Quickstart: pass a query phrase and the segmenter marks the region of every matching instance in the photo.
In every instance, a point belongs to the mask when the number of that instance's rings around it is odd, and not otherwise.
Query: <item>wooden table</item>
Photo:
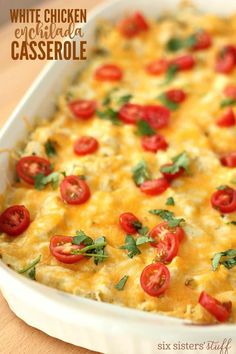
[[[0,293],[0,314],[1,318],[0,325],[0,353],[11,354],[48,353],[71,354],[73,353],[84,354],[95,353],[88,350],[68,344],[54,338],[50,337],[42,332],[27,325],[13,314],[10,310],[6,302]],[[10,44],[13,39],[13,26],[8,24],[0,29],[0,44],[1,48],[0,63],[0,119],[1,126],[7,119],[23,95],[29,87],[37,75],[45,64],[45,61],[13,61],[10,56]],[[90,9],[104,0],[54,0],[45,2],[42,7],[49,8],[65,8],[65,3],[67,8],[85,8]]]

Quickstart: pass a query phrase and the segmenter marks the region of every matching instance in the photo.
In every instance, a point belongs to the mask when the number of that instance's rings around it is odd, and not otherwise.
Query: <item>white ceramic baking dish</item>
[[[50,335],[71,343],[101,352],[115,354],[126,353],[131,354],[174,353],[220,353],[220,350],[207,350],[207,341],[223,342],[224,338],[232,338],[230,353],[236,353],[236,325],[200,326],[194,326],[181,320],[121,307],[75,296],[53,289],[27,279],[19,275],[0,262],[0,284],[2,292],[9,305],[16,315],[32,326],[40,329]],[[34,124],[36,117],[49,117],[53,110],[55,99],[65,82],[74,75],[83,64],[79,62],[57,61],[47,65],[14,112],[0,133],[0,149],[12,149],[27,136],[27,126],[25,122],[25,117],[30,124]],[[157,16],[166,10],[175,10],[179,0],[120,0],[108,2],[94,10],[89,16],[89,21],[85,27],[86,36],[89,44],[92,46],[95,26],[97,18],[108,18],[114,21],[121,16],[128,10],[132,11],[139,9],[149,16]],[[194,0],[193,2],[203,11],[208,11],[223,15],[236,11],[236,0],[227,0],[227,6],[224,0]],[[1,173],[0,186],[0,193],[4,190],[11,176],[10,169],[9,153],[0,153],[0,169]],[[202,351],[189,350],[161,350],[159,344],[164,341],[168,343],[205,343]]]

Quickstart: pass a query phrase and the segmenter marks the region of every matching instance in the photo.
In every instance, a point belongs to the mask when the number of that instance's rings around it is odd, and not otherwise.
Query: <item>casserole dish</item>
[[[135,318],[131,312],[123,309],[93,303],[87,300],[82,300],[57,292],[48,289],[36,294],[30,293],[37,284],[30,285],[27,296],[22,289],[16,290],[16,285],[10,286],[5,277],[11,274],[10,270],[5,271],[3,266],[2,287],[7,299],[16,313],[29,322],[51,334],[73,343],[101,351],[114,353],[126,351],[131,352],[143,351],[156,352],[158,343],[163,339],[168,343],[178,340],[177,332],[189,342],[199,342],[211,340],[214,332],[218,335],[213,338],[221,339],[222,327],[207,330],[199,328],[191,327],[185,322],[161,317],[156,315],[136,313]],[[4,132],[1,148],[8,149],[14,148],[18,141],[24,138],[27,132],[24,126],[24,121],[20,118],[26,116],[33,125],[35,114],[45,117],[50,115],[50,106],[52,109],[52,102],[47,101],[46,97],[55,97],[57,93],[54,88],[61,89],[57,84],[57,79],[60,74],[62,84],[69,74],[73,76],[73,71],[78,67],[76,63],[65,63],[61,62],[50,66],[35,85],[26,99],[16,113],[14,120],[17,119],[18,126],[10,121]],[[127,8],[122,1],[108,5],[103,12],[93,16],[114,19],[113,13],[119,16]],[[89,22],[86,29],[88,40],[92,45],[92,37],[94,29],[94,22]],[[163,337],[162,331],[158,329],[158,322],[162,327],[166,325],[169,330],[173,326],[173,331]],[[134,5],[148,15],[150,15],[140,1]],[[6,184],[10,176],[7,175],[7,168],[3,168],[4,176],[3,182]],[[176,3],[172,1],[165,4],[167,10]],[[7,154],[3,154],[2,167],[4,162],[7,163]],[[47,325],[40,323],[40,316],[44,317]],[[7,134],[11,131],[15,132],[11,136],[11,142]],[[27,305],[19,306],[20,302],[27,301]],[[41,304],[46,312],[39,312],[42,308],[37,304]],[[13,295],[16,291],[18,297],[16,302]],[[123,333],[128,333],[127,338],[123,339]],[[57,325],[62,317],[66,320]],[[23,287],[24,281],[18,280]],[[25,318],[28,311],[30,318]],[[149,7],[153,10],[153,6],[151,2]],[[81,325],[78,326],[78,315]],[[12,277],[17,280],[17,274]],[[110,340],[106,340],[105,333]],[[123,328],[125,322],[127,329]],[[38,107],[44,107],[43,111]],[[36,320],[33,314],[39,318]],[[116,321],[112,323],[114,316]],[[227,334],[231,335],[229,329]],[[35,303],[38,305],[35,310]],[[149,5],[145,1],[145,6]],[[42,96],[38,92],[43,92]],[[104,315],[99,315],[100,311]],[[4,183],[1,188],[4,189]],[[17,136],[13,136],[17,132]]]

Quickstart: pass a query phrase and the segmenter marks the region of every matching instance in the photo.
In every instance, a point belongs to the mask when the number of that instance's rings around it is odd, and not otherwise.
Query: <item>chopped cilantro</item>
[[[176,103],[168,99],[167,95],[164,93],[162,93],[158,98],[164,105],[172,111],[174,111],[178,109],[179,105]]]
[[[178,71],[178,66],[174,64],[171,64],[168,68],[166,72],[165,79],[163,83],[165,85],[171,82],[175,77]]]
[[[189,167],[189,158],[186,152],[183,152],[181,153],[173,158],[172,157],[172,162],[174,162],[170,165],[161,167],[161,172],[173,174],[177,173],[182,168],[187,171],[188,171]]]
[[[118,104],[122,105],[129,102],[132,98],[134,96],[131,94],[127,94],[125,95],[124,95],[120,97],[119,96],[118,103]]]
[[[145,161],[141,161],[132,169],[133,175],[133,179],[136,184],[138,186],[145,182],[145,181],[150,179],[150,174],[149,170]]]
[[[102,111],[97,110],[96,113],[101,119],[108,120],[112,122],[112,124],[116,125],[120,125],[121,123],[118,117],[118,112],[109,107]]]
[[[49,139],[48,139],[46,143],[44,144],[45,150],[46,153],[48,157],[52,157],[56,155],[56,152],[55,143]]]
[[[168,51],[175,52],[185,48],[193,48],[197,41],[196,33],[184,39],[177,37],[173,37],[169,39],[166,45]]]
[[[176,218],[173,212],[169,211],[170,210],[160,209],[151,209],[153,210],[149,210],[149,213],[160,216],[163,220],[167,221],[170,228],[173,228],[179,226],[182,222],[186,221],[182,218]]]
[[[58,186],[59,181],[59,177],[60,173],[57,172],[53,172],[47,176],[41,173],[37,174],[34,178],[34,185],[35,189],[39,190],[43,190],[48,184],[51,184],[53,189],[56,189]]]
[[[41,255],[37,257],[34,261],[24,268],[18,271],[18,273],[23,274],[23,273],[27,273],[28,276],[33,280],[35,280],[35,266],[40,262],[41,256]]]
[[[154,242],[154,239],[152,237],[148,236],[141,236],[137,238],[136,241],[136,245],[138,246],[146,243],[153,242]]]
[[[93,240],[82,231],[77,231],[77,235],[73,237],[73,239],[72,243],[75,244],[80,245],[82,242],[85,246],[85,247],[78,249],[73,250],[72,249],[71,254],[80,254],[91,257],[94,257],[94,262],[96,265],[101,262],[106,258],[108,257],[105,253],[105,247],[107,244],[106,238],[103,236],[100,237],[95,240]]]
[[[166,204],[166,205],[173,206],[175,205],[175,202],[173,197],[169,197],[168,199],[167,197]]]
[[[226,224],[231,224],[236,226],[236,221],[231,221]]]
[[[137,220],[133,222],[132,225],[137,231],[141,229],[142,227],[142,223],[139,221]]]
[[[126,276],[123,276],[120,280],[115,286],[116,289],[120,291],[124,289],[124,287],[128,279],[128,275],[124,275]]]
[[[216,188],[218,190],[224,190],[228,188],[230,188],[226,185],[221,185]]]
[[[233,268],[236,264],[236,249],[230,249],[223,252],[219,252],[215,254],[212,260],[212,265],[213,271],[217,271],[216,270],[220,264],[224,265],[227,269],[229,269]]]
[[[156,132],[152,127],[151,127],[147,121],[140,119],[142,120],[138,120],[137,125],[137,129],[138,135],[143,136],[151,136],[157,133]]]
[[[126,249],[128,252],[128,256],[129,258],[133,258],[134,256],[139,254],[141,253],[136,244],[136,242],[132,235],[127,234],[125,240],[125,245],[121,246],[120,249]]]
[[[76,231],[76,236],[73,237],[72,245],[73,244],[80,245],[82,242],[85,246],[93,244],[93,239],[85,234],[84,231],[80,230],[78,231]]]
[[[227,98],[223,100],[222,100],[220,104],[221,109],[222,108],[234,105],[236,104],[236,100],[232,98]]]

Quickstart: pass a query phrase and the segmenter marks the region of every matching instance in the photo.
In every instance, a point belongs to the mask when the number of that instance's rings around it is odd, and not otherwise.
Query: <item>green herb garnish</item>
[[[151,127],[147,121],[140,119],[142,120],[138,120],[137,125],[137,129],[138,135],[143,136],[151,136],[157,133],[156,132],[156,131]]]
[[[227,98],[223,100],[222,100],[220,104],[221,109],[222,108],[234,105],[236,104],[236,100],[232,98]]]
[[[55,189],[57,188],[59,183],[59,179],[60,173],[56,172],[53,172],[47,176],[41,173],[37,174],[34,178],[34,185],[35,189],[39,190],[43,190],[48,184],[51,184],[53,189]]]
[[[218,190],[225,190],[230,187],[226,186],[228,185],[221,185],[216,188]]]
[[[40,262],[41,256],[41,255],[37,257],[34,261],[24,268],[18,271],[19,274],[27,273],[28,276],[33,280],[35,280],[35,266]]]
[[[125,285],[127,281],[129,276],[128,275],[124,275],[126,276],[123,276],[120,280],[115,286],[116,289],[120,291],[123,290]]]
[[[76,236],[73,237],[72,244],[81,245],[79,244],[83,243],[83,245],[90,245],[94,243],[93,239],[85,234],[84,231],[80,230],[78,231],[76,231]]]
[[[175,204],[174,198],[173,197],[169,197],[168,199],[167,197],[166,204],[166,205],[170,206],[174,206]]]
[[[145,161],[141,161],[132,169],[133,175],[133,179],[136,184],[138,186],[145,182],[145,181],[150,179],[150,174],[149,170]]]
[[[168,50],[172,52],[176,52],[182,49],[189,48],[193,48],[196,43],[197,43],[197,39],[196,34],[194,34],[184,39],[177,37],[173,37],[169,40],[168,41],[166,45],[167,49]]]
[[[122,105],[129,102],[132,98],[134,96],[131,94],[127,94],[125,95],[124,95],[118,98],[118,104]]]
[[[134,256],[139,254],[141,253],[136,244],[136,242],[132,235],[127,234],[125,240],[125,245],[121,246],[120,249],[124,249],[128,251],[128,256],[129,258],[133,258]]]
[[[116,125],[120,125],[121,123],[121,122],[118,117],[118,112],[109,107],[102,111],[97,110],[96,113],[101,119],[108,120],[112,122],[112,124]]]
[[[100,237],[95,240],[88,236],[81,230],[76,232],[76,236],[73,237],[72,244],[80,245],[82,244],[86,247],[84,247],[80,249],[76,249],[71,251],[71,254],[80,254],[91,257],[94,257],[94,262],[96,265],[101,262],[106,258],[108,257],[105,253],[105,247],[107,244],[106,238],[103,236]]]
[[[189,158],[186,152],[182,152],[182,153],[172,158],[172,164],[168,166],[164,166],[160,168],[161,172],[173,174],[177,173],[182,168],[186,171],[188,171],[189,167]]]
[[[148,236],[141,236],[136,239],[136,244],[137,246],[145,244],[145,243],[154,242],[154,239],[152,237]]]
[[[176,218],[173,212],[169,211],[170,210],[160,209],[151,209],[153,210],[149,210],[149,213],[160,216],[163,220],[167,221],[170,228],[174,228],[178,226],[185,221],[183,218]]]
[[[162,93],[161,95],[157,97],[164,105],[172,111],[174,111],[178,109],[179,107],[180,106],[176,103],[168,99],[167,95],[165,94],[167,93]]]
[[[56,152],[55,143],[49,139],[44,145],[45,149],[45,151],[48,157],[52,157],[56,155]]]
[[[166,72],[165,79],[163,83],[163,85],[165,85],[171,82],[175,77],[178,71],[178,66],[174,64],[171,64],[168,68]]]
[[[213,258],[212,261],[212,265],[213,271],[217,271],[216,270],[220,264],[224,265],[227,269],[229,269],[233,268],[236,264],[236,249],[230,249],[223,252],[216,253]]]

